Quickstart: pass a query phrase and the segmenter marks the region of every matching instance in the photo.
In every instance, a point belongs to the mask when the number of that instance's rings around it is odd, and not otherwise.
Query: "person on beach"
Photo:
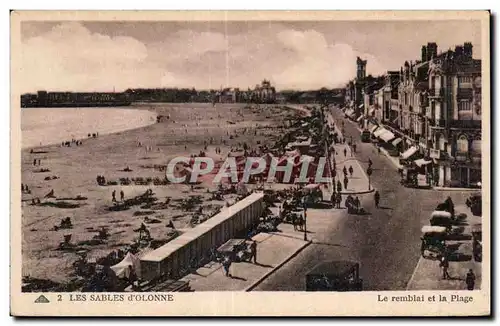
[[[353,169],[352,164],[349,168],[349,172],[352,179],[353,176],[353,171],[354,173]]]
[[[116,202],[116,190],[113,190],[112,193],[112,202]]]
[[[124,199],[124,194],[123,190],[120,191],[120,196],[122,202]]]
[[[344,157],[348,156],[347,155],[347,150],[345,147],[343,153],[344,153]]]

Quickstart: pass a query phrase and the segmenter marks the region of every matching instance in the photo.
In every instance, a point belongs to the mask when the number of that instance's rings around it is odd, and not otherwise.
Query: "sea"
[[[146,109],[141,109],[110,107],[112,108],[25,108],[21,109],[21,139],[22,148],[29,148],[48,145],[59,144],[63,141],[70,141],[72,138],[77,139],[83,139],[88,138],[88,133],[99,133],[99,135],[114,133],[145,126],[156,123],[156,113]]]

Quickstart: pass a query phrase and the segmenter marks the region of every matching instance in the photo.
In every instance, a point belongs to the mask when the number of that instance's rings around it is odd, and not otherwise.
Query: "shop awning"
[[[359,122],[365,117],[362,115],[360,116],[355,120],[358,122]]]
[[[394,139],[395,137],[395,135],[391,132],[387,130],[385,130],[387,131],[383,133],[378,137],[380,138],[386,142],[388,142]]]
[[[430,164],[431,163],[433,162],[431,160],[419,159],[417,160],[415,160],[414,163],[419,167]]]
[[[384,128],[382,127],[378,129],[372,134],[376,137],[377,137],[381,136],[384,133],[388,131]]]
[[[403,138],[397,138],[391,142],[393,146],[397,146],[400,142],[401,144],[402,139]]]
[[[407,159],[413,155],[417,152],[417,147],[413,146],[412,146],[403,153],[401,154],[401,158],[403,159]]]
[[[375,132],[378,127],[379,129],[379,126],[375,125],[374,125],[370,128],[370,132],[373,133]]]

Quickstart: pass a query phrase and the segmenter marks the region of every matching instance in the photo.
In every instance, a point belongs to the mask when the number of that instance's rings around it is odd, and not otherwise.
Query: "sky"
[[[422,45],[428,42],[437,42],[439,52],[447,50],[465,42],[473,42],[474,58],[481,58],[481,29],[479,21],[456,21],[315,21],[300,22],[284,21],[174,22],[100,22],[78,21],[54,22],[23,22],[21,26],[21,69],[22,92],[34,92],[38,90],[59,91],[122,91],[129,88],[193,87],[197,89],[215,89],[226,87],[252,88],[264,79],[269,79],[277,89],[309,89],[341,87],[356,75],[356,56],[367,61],[367,74],[380,75],[389,70],[398,70],[406,60],[419,60]]]

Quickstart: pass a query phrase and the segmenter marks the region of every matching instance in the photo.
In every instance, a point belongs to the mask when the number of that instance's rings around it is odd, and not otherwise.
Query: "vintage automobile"
[[[447,230],[451,230],[453,222],[452,216],[450,212],[444,211],[435,211],[431,213],[430,224],[432,226],[442,226],[446,228]]]
[[[362,142],[367,143],[371,141],[371,135],[370,131],[366,130],[363,130],[361,133],[360,137]]]
[[[245,239],[230,239],[218,248],[217,252],[220,256],[225,257],[225,256],[229,257],[234,261],[238,262],[239,261],[246,261],[249,255],[248,250],[248,245]]]
[[[479,193],[471,195],[466,201],[466,204],[469,208],[474,216],[481,216],[482,214],[482,195]]]
[[[317,265],[310,271],[306,275],[306,291],[337,291],[341,292],[352,291],[362,291],[362,280],[359,276],[359,263],[350,261],[326,261]]]
[[[472,230],[471,231],[473,239],[473,256],[475,261],[480,262],[482,261],[482,224],[476,224],[472,226]]]
[[[303,194],[306,198],[306,203],[309,204],[314,204],[319,202],[323,200],[323,194],[319,184],[307,184],[303,189]]]
[[[425,252],[429,251],[432,255],[437,256],[443,253],[446,247],[445,243],[446,237],[448,233],[446,227],[442,226],[423,226],[421,232],[422,232],[421,243],[421,253],[422,257],[425,257]]]

